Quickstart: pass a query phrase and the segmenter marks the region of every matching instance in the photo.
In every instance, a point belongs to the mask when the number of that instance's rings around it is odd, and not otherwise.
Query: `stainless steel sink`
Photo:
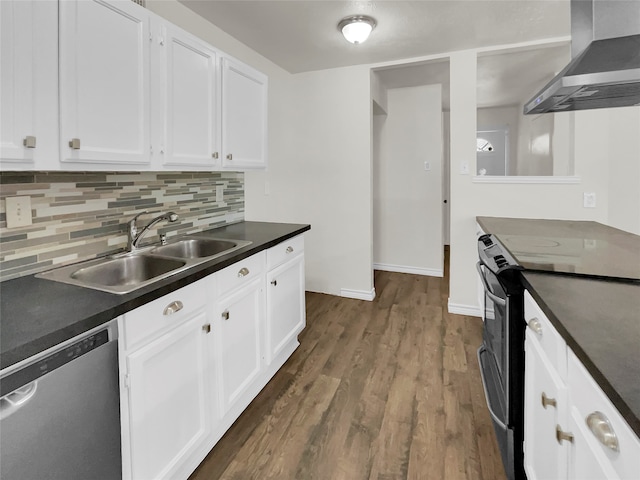
[[[228,240],[208,238],[192,238],[178,241],[174,243],[153,248],[149,253],[157,255],[190,259],[197,258],[213,257],[214,256],[228,253],[236,249],[251,243],[242,241]]]
[[[186,262],[181,260],[159,257],[154,257],[143,255],[137,255],[111,259],[99,264],[82,268],[71,273],[70,278],[83,282],[111,287],[125,287],[136,286],[167,273],[171,272],[184,266]]]
[[[58,268],[37,274],[36,277],[117,294],[128,293],[183,271],[251,244],[251,241],[221,239],[204,237],[183,238],[166,245],[141,249],[134,252],[89,261]]]

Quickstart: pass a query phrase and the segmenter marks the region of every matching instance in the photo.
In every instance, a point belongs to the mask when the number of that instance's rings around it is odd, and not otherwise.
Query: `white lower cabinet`
[[[525,469],[529,480],[567,479],[576,480],[637,480],[640,476],[640,441],[607,397],[546,317],[529,294],[525,292],[525,320],[528,325],[525,344],[525,442],[524,447]]]
[[[123,315],[123,340],[132,347],[121,355],[121,372],[124,366],[123,391],[123,434],[124,466],[123,479],[169,479],[185,477],[196,467],[208,450],[213,420],[219,417],[213,390],[215,372],[212,367],[212,336],[204,301],[204,283],[200,281]]]
[[[123,480],[172,479],[186,479],[298,346],[297,335],[305,326],[304,305],[303,244],[301,235],[296,241],[255,254],[204,278],[120,316],[119,358],[120,369],[123,466]],[[265,283],[267,278],[278,281],[279,293],[269,296],[270,306],[285,315],[268,315],[265,303]],[[296,254],[279,260],[282,248],[294,247]],[[267,273],[268,258],[273,259],[275,267]],[[268,363],[265,354],[268,350],[270,357],[277,356],[277,361]]]
[[[243,398],[243,394],[249,390],[261,372],[263,365],[261,343],[263,324],[263,283],[261,278],[257,278],[218,302],[218,315],[219,327],[216,331],[217,343],[220,355],[219,371],[220,375],[220,388],[224,413],[228,412],[232,406]]]
[[[296,342],[297,336],[305,327],[305,303],[303,238],[300,236],[274,247],[267,252],[270,269],[267,273],[267,336],[267,363],[271,363],[291,346],[292,342]]]
[[[566,451],[567,447],[558,445],[553,437],[557,425],[566,425],[565,419],[561,417],[562,411],[557,408],[566,403],[566,392],[567,388],[556,369],[550,362],[532,331],[527,331],[525,345],[525,434],[524,439],[526,447],[525,454],[525,466],[528,476],[528,480],[543,480],[559,478],[566,478],[567,472]]]

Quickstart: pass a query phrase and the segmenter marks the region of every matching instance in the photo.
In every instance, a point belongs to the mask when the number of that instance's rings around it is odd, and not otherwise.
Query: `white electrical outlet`
[[[469,173],[469,163],[465,161],[464,161],[460,163],[460,174],[464,174],[468,175]]]
[[[424,169],[425,171],[429,171],[431,170],[430,163],[431,162],[424,162]]]
[[[595,208],[596,206],[596,194],[593,192],[584,192],[583,201],[584,208]]]
[[[31,201],[29,196],[19,196],[15,197],[6,197],[6,216],[7,228],[13,228],[32,225]]]
[[[224,186],[222,185],[216,185],[216,198],[215,202],[220,204],[224,202]]]

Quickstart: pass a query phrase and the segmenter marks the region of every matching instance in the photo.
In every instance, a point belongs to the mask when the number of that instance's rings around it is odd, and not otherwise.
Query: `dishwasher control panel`
[[[37,379],[75,359],[109,342],[109,330],[105,329],[78,341],[49,355],[42,359],[24,367],[2,379],[0,383],[0,398],[22,386]]]

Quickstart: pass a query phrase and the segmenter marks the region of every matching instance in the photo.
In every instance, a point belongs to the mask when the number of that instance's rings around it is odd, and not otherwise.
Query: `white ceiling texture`
[[[570,35],[569,0],[429,0],[409,1],[253,0],[178,0],[189,8],[289,72],[294,73],[353,65],[389,62],[467,49],[524,42]],[[506,81],[512,89],[527,91],[530,96],[569,61],[568,46],[548,49],[480,57],[478,61],[478,102],[484,106],[518,102],[505,96],[522,96],[521,92],[509,94],[502,84]],[[382,81],[391,88],[432,83],[448,82],[448,63],[441,62],[395,68],[381,73]],[[349,44],[337,29],[337,24],[344,16],[367,14],[375,18],[377,25],[367,42],[357,45]]]

